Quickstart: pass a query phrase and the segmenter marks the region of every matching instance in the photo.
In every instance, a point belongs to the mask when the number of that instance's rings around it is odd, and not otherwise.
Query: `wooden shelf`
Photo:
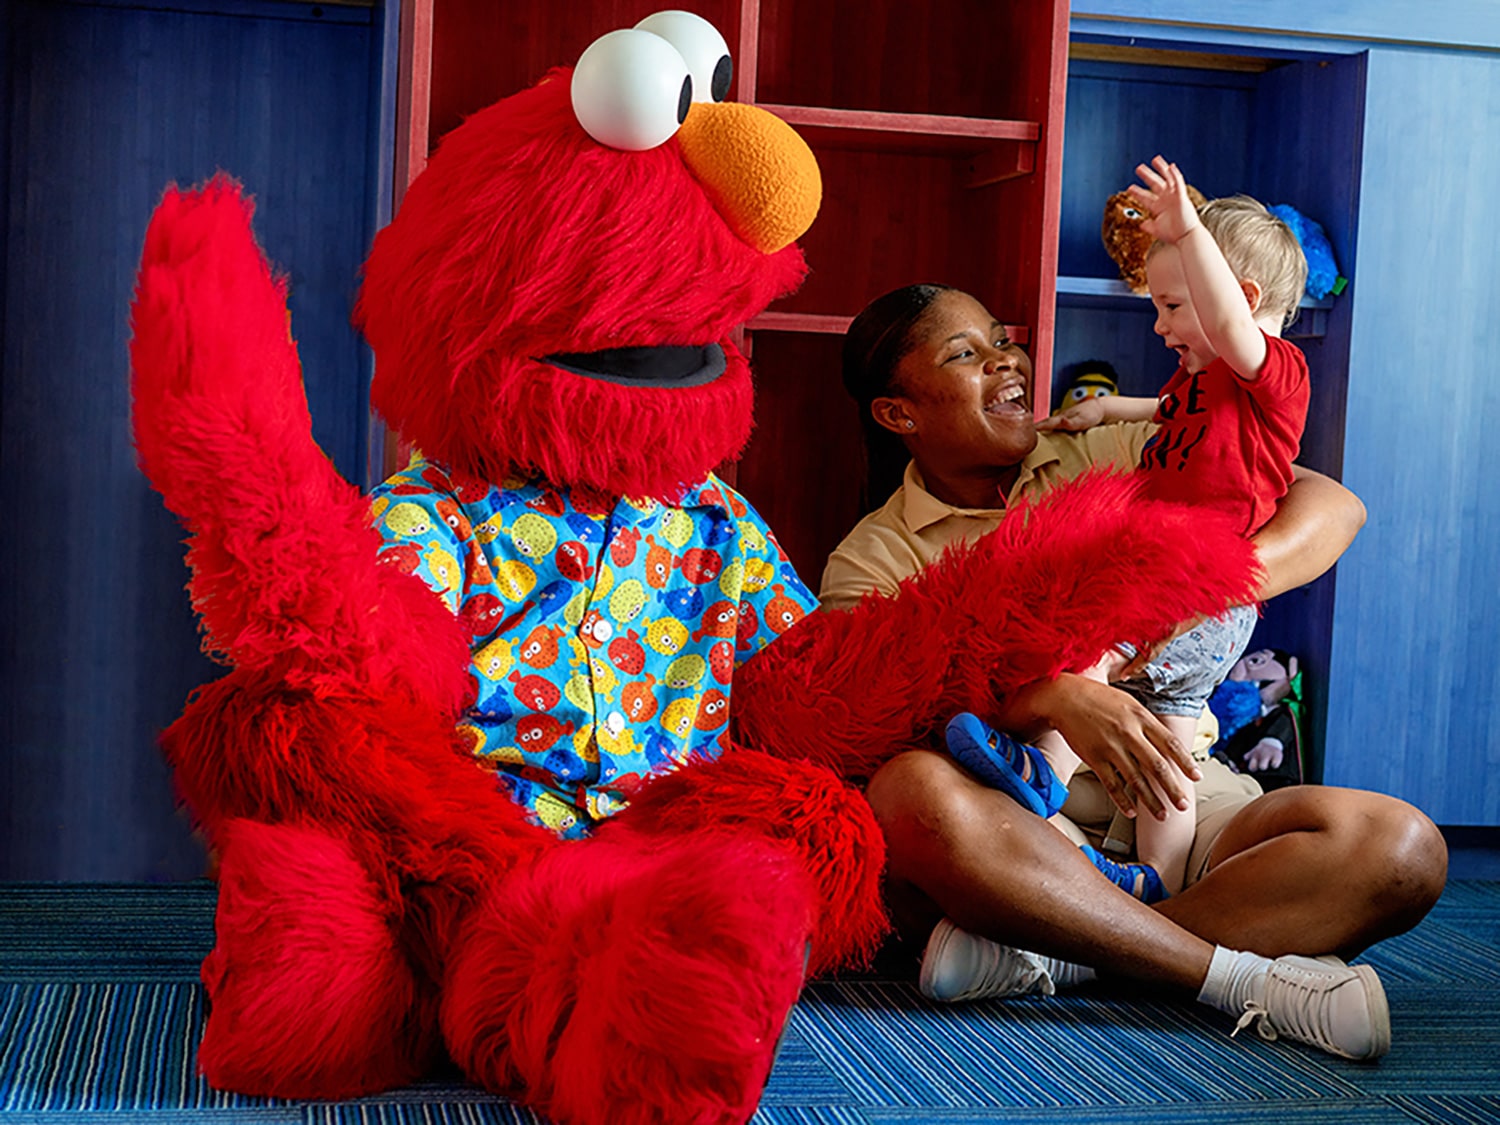
[[[1135,293],[1122,281],[1117,279],[1071,276],[1059,276],[1057,280],[1057,298],[1059,306],[1077,308],[1110,308],[1131,311],[1149,311],[1149,297]],[[1298,319],[1284,332],[1287,338],[1315,338],[1325,335],[1327,313],[1334,306],[1330,298],[1304,298],[1300,304]]]
[[[1153,48],[1116,43],[1073,41],[1069,47],[1069,61],[1092,61],[1256,74],[1260,74],[1281,65],[1285,65],[1285,60],[1258,56],[1244,56],[1175,49]]]
[[[771,331],[837,335],[843,335],[852,321],[852,317],[844,316],[782,312],[763,312],[746,325],[751,331]]]
[[[770,104],[760,106],[791,124],[815,148],[968,158],[973,162],[967,186],[977,187],[1033,172],[1036,144],[1041,131],[1037,122]]]
[[[842,336],[847,330],[853,318],[848,316],[767,311],[754,318],[746,327],[752,331],[768,331]],[[1006,325],[1005,329],[1007,336],[1012,342],[1023,345],[1029,343],[1029,332],[1026,326]]]
[[[1120,311],[1145,313],[1151,311],[1149,297],[1133,292],[1121,279],[1078,276],[1059,276],[1056,285],[1058,307],[1108,309]]]

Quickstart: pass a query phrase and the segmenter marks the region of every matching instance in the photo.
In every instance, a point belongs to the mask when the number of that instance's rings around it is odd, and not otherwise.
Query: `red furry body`
[[[910,582],[899,597],[804,619],[733,674],[732,732],[718,761],[689,761],[653,780],[589,840],[564,842],[526,818],[473,764],[454,726],[471,702],[470,627],[406,567],[382,562],[365,503],[313,445],[283,294],[249,235],[249,208],[222,179],[195,193],[168,192],[148,235],[134,313],[135,429],[143,468],[191,532],[192,593],[210,648],[233,666],[226,678],[201,690],[163,740],[180,789],[219,859],[218,944],[203,968],[212,1006],[199,1059],[213,1084],[252,1093],[325,1098],[375,1091],[419,1076],[444,1049],[473,1079],[567,1122],[742,1122],[754,1111],[779,1032],[805,975],[864,957],[883,933],[880,832],[850,779],[925,738],[949,714],[1094,657],[1119,635],[1154,636],[1191,612],[1217,608],[1249,593],[1250,551],[1232,535],[1185,525],[1178,509],[1124,510],[1129,485],[1105,481],[1045,503]],[[647,153],[614,153],[589,140],[568,112],[565,73],[472,118],[446,140],[370,256],[358,316],[378,355],[374,401],[405,437],[461,479],[535,478],[573,496],[674,498],[742,446],[750,426],[749,374],[726,336],[802,277],[798,250],[754,250],[716,209],[673,141]],[[719,344],[728,370],[703,386],[639,388],[573,374],[546,359],[563,354]]]

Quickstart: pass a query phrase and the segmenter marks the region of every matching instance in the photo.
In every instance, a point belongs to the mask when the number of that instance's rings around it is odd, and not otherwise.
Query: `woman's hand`
[[[1116,805],[1127,815],[1134,816],[1140,806],[1158,819],[1165,819],[1166,809],[1159,794],[1164,794],[1180,811],[1191,807],[1182,779],[1200,780],[1201,775],[1186,746],[1182,745],[1154,715],[1122,691],[1079,675],[1064,674],[1056,680],[1034,683],[1005,704],[1001,718],[1005,729],[1024,731],[1028,725],[1049,726],[1058,731],[1081,760],[1092,768]]]

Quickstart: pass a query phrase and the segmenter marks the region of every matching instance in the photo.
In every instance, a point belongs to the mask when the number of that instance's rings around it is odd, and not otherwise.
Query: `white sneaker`
[[[1273,960],[1265,976],[1261,1001],[1248,1001],[1232,1035],[1252,1024],[1262,1039],[1275,1040],[1280,1034],[1345,1058],[1364,1060],[1378,1058],[1389,1051],[1391,1036],[1388,1002],[1375,970],[1367,965],[1349,966],[1335,956],[1317,958],[1289,955]]]
[[[997,998],[1029,994],[1051,995],[1056,991],[1053,979],[1036,955],[1000,944],[964,931],[945,918],[935,928],[924,951],[919,982],[920,993],[931,999],[946,1002]]]

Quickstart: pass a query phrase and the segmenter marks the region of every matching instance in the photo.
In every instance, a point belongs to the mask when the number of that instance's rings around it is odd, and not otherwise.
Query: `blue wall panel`
[[[0,559],[0,703],[0,878],[147,879],[197,874],[203,859],[176,810],[155,745],[155,734],[178,714],[190,688],[220,673],[201,656],[183,585],[181,531],[136,469],[128,429],[127,310],[146,220],[167,182],[194,183],[223,168],[240,177],[259,199],[258,232],[271,257],[290,271],[293,323],[308,373],[316,436],[347,476],[364,479],[368,361],[348,322],[358,268],[370,236],[372,9],[238,2],[227,15],[202,2],[172,10],[20,0],[7,10],[12,50],[7,118],[1,508],[10,515]]]
[[[1494,638],[1500,633],[1500,442],[1500,384],[1495,375],[1500,346],[1500,228],[1493,215],[1500,173],[1500,56],[1386,49],[1370,51],[1366,117],[1344,480],[1367,501],[1369,524],[1340,566],[1335,621],[1327,781],[1386,791],[1415,802],[1442,824],[1500,824],[1500,674]]]

